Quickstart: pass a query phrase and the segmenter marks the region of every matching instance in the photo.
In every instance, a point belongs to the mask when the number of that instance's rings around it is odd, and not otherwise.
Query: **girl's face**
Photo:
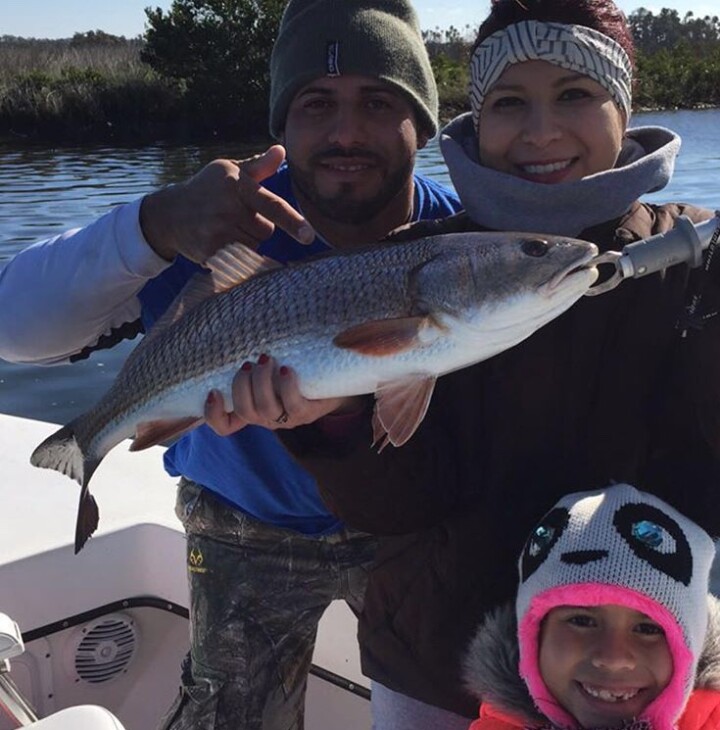
[[[590,607],[560,606],[548,612],[541,631],[539,664],[542,678],[555,699],[584,727],[619,727],[625,722],[637,717],[667,686],[672,676],[673,663],[663,628],[642,613],[620,605],[602,605]]]
[[[485,98],[480,114],[479,129],[479,151],[482,165],[535,182],[548,184],[573,181],[614,167],[620,151],[627,121],[608,92],[601,85],[584,75],[561,68],[544,61],[529,61],[509,66]]]

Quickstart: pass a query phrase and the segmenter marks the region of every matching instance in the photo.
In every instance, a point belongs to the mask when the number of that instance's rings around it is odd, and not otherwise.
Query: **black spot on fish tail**
[[[85,485],[81,491],[78,510],[76,526],[74,551],[76,555],[82,549],[89,538],[96,531],[99,521],[99,512],[96,501]]]

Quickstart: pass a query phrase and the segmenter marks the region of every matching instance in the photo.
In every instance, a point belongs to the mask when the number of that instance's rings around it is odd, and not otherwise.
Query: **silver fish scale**
[[[309,335],[328,338],[356,324],[412,314],[413,305],[407,287],[410,271],[436,255],[442,248],[429,237],[413,243],[370,248],[361,255],[338,254],[261,273],[236,287],[205,300],[162,333],[148,341],[124,366],[110,390],[87,416],[83,431],[97,433],[120,414],[135,411],[160,391],[212,371],[217,371],[234,364],[238,368],[247,360],[257,360],[260,354],[281,355]]]

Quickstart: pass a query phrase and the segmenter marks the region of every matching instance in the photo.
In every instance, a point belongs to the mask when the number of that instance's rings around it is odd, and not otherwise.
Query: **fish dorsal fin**
[[[205,299],[234,287],[259,273],[281,267],[281,264],[267,257],[261,256],[241,243],[232,243],[217,251],[206,263],[207,270],[199,272],[191,277],[163,315],[157,321],[150,332],[155,335],[176,321],[186,312],[192,309]]]
[[[378,446],[378,451],[382,451],[389,443],[398,448],[409,440],[425,417],[436,382],[436,376],[416,374],[380,386],[376,392],[376,403],[372,421],[373,429],[373,445]]]
[[[187,312],[191,310],[210,297],[234,287],[259,273],[282,267],[280,263],[256,253],[245,245],[238,243],[232,243],[221,249],[213,256],[206,261],[206,269],[198,272],[190,278],[163,314],[156,322],[129,357],[133,357],[137,351],[182,317]]]
[[[208,259],[205,265],[211,270],[215,288],[215,293],[227,290],[252,277],[262,272],[280,268],[284,265],[268,257],[262,256],[245,245],[240,243],[232,243],[217,251],[215,255]]]
[[[431,321],[429,317],[423,316],[412,316],[392,319],[370,321],[348,328],[334,337],[333,342],[337,347],[354,351],[364,355],[381,357],[395,354],[425,343],[428,338],[420,336]]]
[[[177,437],[198,426],[204,422],[204,417],[189,416],[181,418],[140,422],[136,428],[136,434],[129,448],[131,452],[143,450]]]

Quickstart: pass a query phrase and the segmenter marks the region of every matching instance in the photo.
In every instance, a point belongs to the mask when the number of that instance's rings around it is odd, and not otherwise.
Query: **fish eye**
[[[532,238],[530,239],[526,239],[522,241],[521,246],[522,251],[527,255],[533,257],[542,257],[546,255],[549,249],[549,245],[548,241],[538,238]]]

